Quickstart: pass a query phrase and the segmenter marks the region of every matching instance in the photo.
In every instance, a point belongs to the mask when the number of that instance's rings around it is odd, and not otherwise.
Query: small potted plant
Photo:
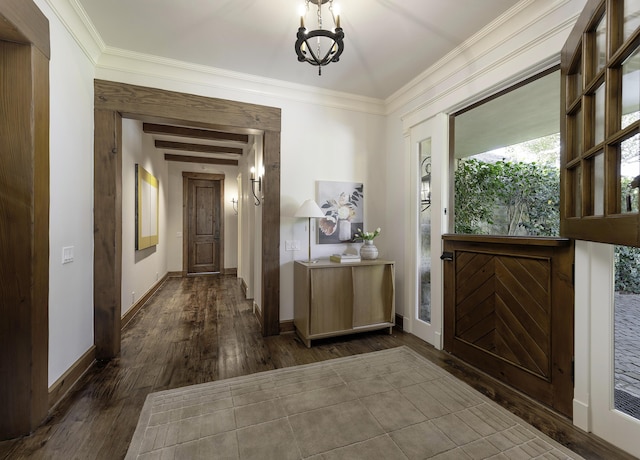
[[[378,226],[375,231],[371,232],[364,232],[360,227],[355,235],[355,239],[361,239],[365,242],[360,249],[360,255],[361,259],[366,260],[373,260],[377,259],[378,255],[378,249],[373,243],[374,238],[380,234],[381,230]]]

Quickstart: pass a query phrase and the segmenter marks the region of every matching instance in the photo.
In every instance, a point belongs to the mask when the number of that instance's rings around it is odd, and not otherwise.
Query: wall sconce
[[[261,192],[262,176],[261,174],[256,180],[255,176],[255,167],[251,167],[250,172],[250,176],[252,191],[254,196],[255,202],[255,206],[260,206],[261,202],[256,193],[255,188],[255,184],[258,183],[258,192]]]
[[[238,215],[238,201],[234,196],[231,200],[233,208],[235,215]]]
[[[423,212],[427,210],[430,206],[431,202],[431,192],[430,188],[431,174],[431,157],[429,156],[424,158],[421,162],[421,166],[420,168],[422,176],[421,177],[421,188],[420,192],[421,196],[421,211]]]

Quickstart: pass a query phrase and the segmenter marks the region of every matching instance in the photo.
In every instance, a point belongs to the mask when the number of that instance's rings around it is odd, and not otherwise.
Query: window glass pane
[[[592,188],[593,194],[592,198],[593,202],[593,215],[599,216],[604,215],[604,157],[604,153],[599,153],[591,160],[592,164]]]
[[[454,180],[454,229],[455,233],[532,236],[559,236],[559,120],[560,77],[559,71],[555,71],[455,116],[454,158],[456,165]]]
[[[578,110],[569,120],[570,132],[571,139],[569,139],[567,158],[569,160],[580,157],[583,152],[582,140],[583,138],[583,133],[582,110]]]
[[[595,98],[594,109],[594,145],[596,145],[603,142],[605,133],[605,85],[603,84],[596,89],[594,100]]]
[[[581,56],[580,56],[576,65],[576,69],[571,71],[572,72],[568,77],[568,92],[569,98],[568,103],[572,103],[576,99],[582,95],[583,88],[582,75],[581,68],[582,70]]]
[[[577,167],[569,171],[570,181],[572,185],[573,198],[573,217],[582,217],[582,204],[581,171],[581,167]]]
[[[595,34],[594,65],[595,63],[594,75],[605,67],[606,63],[606,34],[607,30],[606,25],[606,16],[605,14],[597,27]]]
[[[640,134],[637,134],[621,143],[620,148],[621,173],[620,182],[621,198],[623,199],[621,210],[626,213],[631,212],[637,213],[639,205],[640,166]]]
[[[431,139],[426,139],[420,143],[420,202],[421,200],[419,221],[420,229],[421,248],[420,261],[420,293],[418,318],[423,321],[430,322],[431,312],[430,293],[431,295],[431,250],[430,246],[431,230],[431,191],[430,187],[431,179]]]
[[[636,49],[634,53],[622,64],[622,112],[621,127],[625,128],[640,118],[640,49]]]
[[[624,0],[624,16],[623,37],[625,41],[629,38],[638,27],[640,27],[640,0]]]

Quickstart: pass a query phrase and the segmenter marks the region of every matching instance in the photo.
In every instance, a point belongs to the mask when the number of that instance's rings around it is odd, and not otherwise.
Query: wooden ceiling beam
[[[232,154],[241,156],[243,153],[243,148],[230,147],[211,145],[175,142],[171,141],[155,140],[155,148],[165,149],[187,151],[203,153],[222,154]]]
[[[148,123],[143,123],[143,131],[148,134],[168,135],[201,139],[216,141],[230,141],[248,144],[249,136],[245,134],[240,134],[208,130],[167,125]]]
[[[203,157],[182,155],[170,154],[165,154],[165,160],[168,161],[182,162],[199,163],[207,164],[228,165],[232,165],[237,166],[239,161],[230,159],[210,158]]]

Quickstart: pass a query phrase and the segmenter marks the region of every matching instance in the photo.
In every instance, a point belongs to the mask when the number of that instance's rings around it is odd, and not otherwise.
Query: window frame
[[[561,57],[561,112],[560,140],[561,145],[560,172],[560,236],[584,240],[640,247],[640,212],[623,213],[621,207],[622,190],[620,185],[621,177],[620,159],[622,142],[640,133],[640,119],[621,129],[620,124],[622,112],[622,63],[640,47],[640,27],[625,40],[623,35],[624,21],[623,1],[617,0],[589,0],[562,50]],[[604,106],[602,120],[604,124],[604,139],[597,141],[594,133],[597,119],[595,111],[595,91],[604,84]],[[606,30],[604,67],[600,68],[595,67],[598,57],[595,31],[603,23]],[[604,172],[594,166],[596,159],[601,153]],[[598,172],[603,182],[601,189],[596,186]],[[601,190],[602,195],[596,198],[596,192]]]

